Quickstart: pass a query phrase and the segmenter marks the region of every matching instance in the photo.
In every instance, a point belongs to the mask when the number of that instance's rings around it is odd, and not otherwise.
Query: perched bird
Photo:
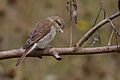
[[[26,56],[28,54],[36,48],[42,48],[40,49],[45,48],[46,48],[47,44],[48,44],[52,41],[56,34],[56,32],[60,32],[63,33],[64,26],[64,22],[62,18],[58,16],[52,16],[50,17],[49,17],[41,21],[36,24],[34,29],[30,34],[26,42],[22,48],[23,50],[24,48],[24,52],[20,59],[18,61],[16,65],[17,66],[18,66],[22,63]]]

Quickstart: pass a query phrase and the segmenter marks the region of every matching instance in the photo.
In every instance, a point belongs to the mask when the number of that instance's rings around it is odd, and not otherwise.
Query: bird
[[[19,58],[17,63],[16,66],[20,66],[21,64],[24,60],[27,55],[36,48],[38,48],[42,49],[46,48],[46,47],[54,38],[56,34],[56,32],[59,32],[64,33],[63,28],[64,30],[65,24],[62,18],[58,16],[49,16],[51,17],[47,17],[47,18],[40,21],[36,24],[34,29],[33,30],[29,35],[27,40],[22,48],[24,51],[21,57]]]

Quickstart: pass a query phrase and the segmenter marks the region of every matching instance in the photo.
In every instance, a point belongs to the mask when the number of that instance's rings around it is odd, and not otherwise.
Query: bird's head
[[[55,24],[56,30],[61,32],[62,34],[63,32],[63,30],[65,26],[65,24],[62,18],[58,16],[52,16],[49,18],[52,19],[52,20]]]

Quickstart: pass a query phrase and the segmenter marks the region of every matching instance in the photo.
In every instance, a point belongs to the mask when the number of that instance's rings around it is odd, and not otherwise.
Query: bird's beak
[[[60,27],[60,31],[63,35],[64,32]]]

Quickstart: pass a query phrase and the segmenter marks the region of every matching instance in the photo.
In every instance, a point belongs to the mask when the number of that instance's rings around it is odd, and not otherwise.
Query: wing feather
[[[48,19],[46,19],[37,23],[35,28],[34,29],[30,34],[26,42],[23,47],[23,49],[27,49],[31,47],[34,43],[36,43],[42,38],[46,35],[48,34],[46,33],[49,33],[51,29],[51,27],[53,24],[53,22]]]

